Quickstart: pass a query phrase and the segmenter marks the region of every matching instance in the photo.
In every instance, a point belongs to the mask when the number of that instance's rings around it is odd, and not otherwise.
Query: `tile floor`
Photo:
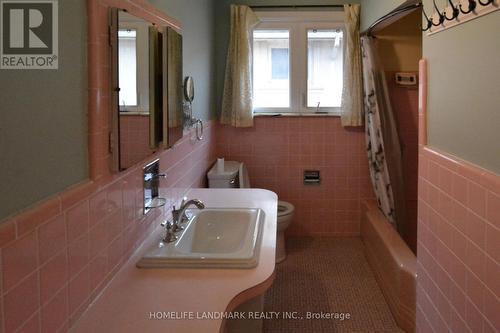
[[[288,312],[298,312],[304,319],[281,319],[264,321],[264,333],[350,332],[402,332],[398,327],[393,317],[363,253],[363,244],[359,238],[292,238],[287,240],[288,259],[277,267],[275,282],[266,295],[264,311]],[[306,320],[307,312],[322,313],[331,313],[335,312],[349,313],[351,318],[343,321],[330,319]]]

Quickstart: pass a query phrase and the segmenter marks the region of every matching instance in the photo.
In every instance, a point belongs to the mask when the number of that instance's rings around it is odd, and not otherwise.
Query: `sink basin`
[[[175,267],[197,268],[251,268],[257,266],[259,253],[262,228],[264,221],[264,213],[261,209],[247,208],[217,209],[210,208],[201,210],[194,209],[185,211],[189,221],[184,225],[185,229],[177,241],[170,243],[160,242],[153,248],[137,263],[137,267],[146,268]]]

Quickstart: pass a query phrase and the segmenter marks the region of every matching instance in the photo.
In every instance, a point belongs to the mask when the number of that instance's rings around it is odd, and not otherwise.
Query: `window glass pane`
[[[288,79],[289,75],[289,61],[288,49],[284,48],[271,48],[271,54],[272,80],[281,80]]]
[[[118,32],[119,60],[119,85],[120,89],[119,96],[119,104],[122,106],[137,106],[137,35],[136,30],[121,30]]]
[[[272,107],[289,107],[290,102],[289,93],[289,31],[285,30],[255,30],[253,37],[253,85],[254,89],[253,100],[255,108]]]
[[[343,32],[340,30],[308,30],[308,70],[307,107],[317,107],[319,102],[321,107],[340,107],[343,84]]]

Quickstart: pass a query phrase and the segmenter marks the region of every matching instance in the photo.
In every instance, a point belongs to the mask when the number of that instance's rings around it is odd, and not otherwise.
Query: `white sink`
[[[146,268],[177,267],[196,268],[251,268],[257,266],[260,247],[260,242],[265,213],[261,209],[247,208],[219,209],[209,208],[201,210],[187,210],[186,214],[190,219],[184,227],[185,229],[177,241],[170,243],[161,242],[153,248],[137,263],[137,267]]]

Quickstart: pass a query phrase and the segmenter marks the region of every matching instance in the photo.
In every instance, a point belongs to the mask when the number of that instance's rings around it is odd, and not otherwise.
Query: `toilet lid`
[[[278,204],[278,216],[282,216],[292,214],[294,211],[294,207],[291,203],[283,201],[279,201]]]

